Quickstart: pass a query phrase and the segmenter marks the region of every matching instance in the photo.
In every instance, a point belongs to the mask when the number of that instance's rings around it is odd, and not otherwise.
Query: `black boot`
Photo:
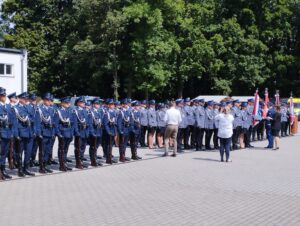
[[[8,174],[7,173],[5,169],[5,165],[1,165],[1,170],[2,174],[5,179],[12,179],[12,177]]]
[[[68,167],[68,166],[65,162],[65,169],[68,171],[72,171],[72,168]]]
[[[44,174],[46,174],[46,172],[44,164],[41,160],[39,164],[40,170],[39,168],[39,173]]]
[[[46,162],[44,162],[43,165],[44,165],[44,169],[46,172],[47,173],[52,173],[54,172],[50,169],[46,167]]]
[[[19,165],[18,172],[18,176],[21,177],[25,177],[25,176],[22,170],[22,166]]]
[[[24,166],[23,171],[25,175],[31,176],[35,176],[36,175],[28,170],[29,166],[29,164],[24,164]]]

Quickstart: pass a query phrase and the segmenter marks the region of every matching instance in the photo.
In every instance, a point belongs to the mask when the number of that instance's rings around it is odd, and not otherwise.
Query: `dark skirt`
[[[161,134],[164,135],[166,128],[167,127],[157,127],[156,132]]]
[[[279,134],[280,130],[276,129],[272,129],[272,136],[279,137]]]

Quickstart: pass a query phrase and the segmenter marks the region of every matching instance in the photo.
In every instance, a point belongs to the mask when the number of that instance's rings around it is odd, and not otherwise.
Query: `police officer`
[[[239,100],[235,100],[234,102],[233,100],[233,105],[234,105],[231,112],[234,118],[233,125],[233,134],[232,138],[233,146],[233,150],[234,150],[238,149],[237,142],[242,130],[242,123],[243,125],[241,110],[240,111],[240,106],[241,102]]]
[[[140,143],[141,147],[145,147],[147,146],[145,142],[146,138],[146,135],[148,127],[148,118],[147,101],[145,100],[144,99],[141,103],[140,111],[141,113],[141,128]]]
[[[2,87],[0,87],[0,180],[11,179],[12,177],[6,172],[5,165],[6,156],[9,151],[10,145],[10,144],[15,133],[16,125],[16,121],[10,107],[6,104],[6,91],[7,90]]]
[[[104,116],[103,112],[99,110],[100,106],[100,98],[94,98],[91,103],[92,103],[92,106],[89,113],[90,120],[89,120],[91,124],[90,128],[90,132],[89,143],[90,144],[89,151],[90,158],[91,162],[91,166],[96,167],[98,166],[102,166],[102,163],[98,162],[97,161],[97,150],[101,144],[102,138],[103,129],[102,125],[103,117]]]
[[[189,96],[187,99],[186,97],[184,101],[184,105],[183,109],[185,113],[186,117],[186,127],[184,131],[184,149],[189,149],[194,148],[194,146],[193,142],[191,138],[194,130],[195,120],[194,113],[194,109],[190,106],[191,104]],[[191,143],[191,145],[189,145],[189,140]],[[191,142],[190,140],[191,139]]]
[[[103,123],[104,128],[103,132],[104,140],[105,140],[104,147],[105,145],[104,151],[105,149],[106,162],[107,164],[111,164],[115,163],[112,158],[112,151],[114,140],[114,138],[117,132],[116,128],[117,118],[116,112],[115,109],[114,100],[112,99],[108,99],[107,98],[106,103],[108,106],[108,108],[105,115],[104,114]]]
[[[253,147],[250,142],[251,142],[251,137],[253,125],[253,108],[254,100],[255,99],[251,98],[249,100],[248,98],[247,110],[246,108],[247,116],[247,125],[248,129],[245,134],[245,145],[247,148],[251,148]]]
[[[38,123],[37,118],[33,118],[33,116],[30,112],[28,105],[28,96],[27,92],[19,94],[19,103],[13,107],[17,125],[16,124],[15,143],[15,148],[17,160],[18,168],[18,177],[24,177],[25,175],[34,176],[35,174],[29,171],[29,164],[31,156],[32,146],[33,142],[33,138],[37,136],[37,129]],[[24,157],[23,168],[22,165],[22,156],[24,152]]]
[[[51,160],[50,160],[52,152],[52,142],[55,136],[55,123],[54,125],[55,119],[54,120],[55,115],[55,111],[51,105],[51,101],[52,95],[49,93],[45,93],[43,96],[43,104],[38,107],[38,117],[39,121],[38,126],[38,137],[42,139],[42,144],[43,160],[42,164],[41,162],[39,163],[43,165],[40,168],[41,173],[48,172],[46,173],[51,173],[54,172],[45,165],[49,165]]]
[[[129,135],[131,150],[131,155],[132,153],[131,159],[136,160],[140,160],[141,158],[141,157],[137,155],[137,150],[139,139],[139,138],[141,131],[141,123],[140,118],[141,120],[141,114],[139,110],[140,104],[140,102],[138,101],[134,101],[132,104],[133,108],[130,119],[130,135]]]
[[[288,122],[289,121],[288,118],[289,118],[288,115],[288,108],[286,107],[286,103],[283,102],[281,105],[281,137],[283,137],[287,136]]]
[[[212,150],[210,143],[214,128],[214,113],[213,106],[214,102],[212,101],[208,101],[207,104],[207,106],[205,110],[205,149],[208,150]]]
[[[273,106],[273,103],[269,102],[269,103],[266,121],[265,123],[266,127],[266,135],[268,140],[268,144],[265,148],[269,149],[273,149],[273,143],[272,128],[272,124],[273,116],[275,113],[276,112]]]
[[[37,100],[36,102],[37,97],[34,93],[29,95],[29,102],[28,107],[33,118],[36,118],[36,114],[38,113]],[[36,156],[38,148],[38,137],[34,137],[33,140],[32,152],[31,154],[30,167],[36,166],[40,166],[39,165],[38,161],[36,161]]]
[[[53,155],[53,151],[55,140],[56,137],[54,135],[51,141],[51,149],[48,162],[48,165],[57,165],[58,163],[58,162],[54,160]],[[50,105],[53,109],[55,111],[59,106],[59,105],[54,103],[54,96],[52,93],[49,100],[50,101]]]
[[[215,102],[214,103],[214,107],[213,111],[214,115],[214,122],[213,137],[214,149],[219,149],[219,141],[218,134],[219,122],[215,120],[215,118],[219,113],[220,115],[220,104]]]
[[[85,164],[83,164],[83,161],[85,161],[84,155],[87,143],[89,136],[89,130],[90,130],[89,126],[90,126],[88,113],[86,109],[85,108],[85,97],[81,96],[77,98],[76,103],[75,101],[76,106],[73,110],[73,115],[75,122],[75,130],[74,128],[75,134],[75,155],[76,163],[75,167],[79,169],[87,168],[88,166]]]
[[[11,169],[15,169],[17,165],[16,160],[16,154],[14,148],[14,138],[12,138],[9,147],[9,152],[7,156],[8,157],[9,167]],[[9,104],[7,106],[11,112],[13,110],[12,108],[18,103],[18,99],[16,93],[17,92],[15,92],[8,95],[7,96],[8,100],[9,98]]]
[[[196,151],[198,151],[202,150],[203,146],[203,138],[205,130],[205,111],[204,106],[205,100],[203,99],[198,99],[200,100],[195,100],[196,103],[198,103],[196,108],[195,111],[196,129]]]
[[[165,120],[164,120],[166,112],[166,108],[165,108],[164,104],[160,103],[159,105],[158,103],[157,118],[157,131],[156,129],[157,143],[159,148],[163,148],[164,134],[165,134],[166,124]]]
[[[242,124],[242,127],[241,132],[239,138],[240,142],[240,146],[242,149],[246,147],[246,142],[245,142],[247,138],[246,139],[247,133],[248,129],[249,131],[250,124],[249,126],[248,115],[247,111],[248,103],[246,102],[242,102],[241,105]]]
[[[98,110],[101,116],[102,122],[101,121],[102,125],[101,127],[102,129],[102,133],[101,140],[97,140],[97,151],[98,149],[101,145],[103,149],[103,118],[106,111],[106,108],[104,102],[103,104],[104,100],[99,97],[98,99],[99,103],[99,107]],[[97,154],[97,159],[103,159],[103,157],[102,156]],[[103,152],[104,154],[104,151]]]
[[[182,99],[177,99],[176,102],[176,107],[179,111],[181,115],[182,120],[179,124],[178,128],[177,141],[177,145],[178,153],[180,153],[184,152],[183,148],[183,144],[182,143],[184,135],[184,131],[186,127],[186,117],[184,109],[183,111],[183,106],[184,100]]]
[[[123,99],[121,102],[122,105],[122,109],[118,112],[117,119],[117,129],[119,136],[119,156],[120,154],[119,161],[122,162],[128,161],[131,159],[127,158],[126,157],[126,149],[129,139],[130,127],[130,123],[131,111],[129,110],[128,101],[127,99]]]
[[[259,121],[257,129],[257,136],[258,140],[262,140],[264,139],[264,135],[265,121],[262,117],[263,115],[263,108],[264,104],[265,103],[261,102],[258,104],[260,105],[259,112],[259,118],[258,116]]]
[[[156,111],[155,109],[156,101],[154,100],[150,100],[149,104],[148,115],[148,145],[150,149],[151,149],[155,148],[154,143],[154,137],[157,125]]]
[[[75,131],[75,121],[74,116],[70,107],[70,103],[71,99],[70,97],[65,97],[61,99],[61,105],[55,111],[55,116],[54,120],[55,124],[55,133],[58,138],[58,148],[59,170],[62,171],[70,171],[73,169],[67,166],[67,156],[70,144],[73,139],[73,138]]]

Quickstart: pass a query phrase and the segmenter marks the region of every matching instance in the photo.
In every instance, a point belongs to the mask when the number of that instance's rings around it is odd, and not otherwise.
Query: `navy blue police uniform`
[[[14,135],[16,126],[16,121],[9,106],[3,101],[2,103],[0,100],[0,180],[9,179],[13,178],[7,173],[5,168],[5,164],[7,153],[9,153],[10,144]],[[6,95],[6,91],[4,88],[0,87],[0,96],[5,97]]]
[[[104,149],[106,158],[106,162],[107,164],[111,164],[113,163],[112,156],[112,151],[114,140],[114,138],[117,133],[116,125],[117,121],[117,117],[116,112],[114,109],[110,109],[110,107],[106,112],[103,119],[103,124],[104,128],[103,133],[105,144],[104,143],[105,148]],[[106,103],[109,105],[114,105],[114,100],[112,99],[107,99]]]
[[[54,121],[55,125],[55,134],[58,138],[58,148],[59,170],[61,171],[65,171],[72,170],[72,168],[68,167],[67,162],[67,157],[70,144],[72,142],[75,131],[75,120],[71,107],[69,107],[59,106],[55,111]],[[71,99],[70,97],[65,97],[61,99],[61,102],[66,103],[70,103]]]
[[[38,123],[37,118],[32,115],[30,110],[27,104],[25,103],[28,98],[28,93],[24,92],[17,97],[21,100],[18,104],[13,107],[14,111],[17,125],[15,137],[16,137],[15,141],[15,146],[18,168],[18,176],[22,177],[26,175],[33,176],[35,174],[29,171],[29,164],[31,156],[33,141],[34,137],[36,137],[37,133],[37,129]],[[24,156],[23,167],[22,166],[22,158],[24,152]],[[25,102],[21,101],[22,98]]]
[[[121,101],[122,105],[124,105],[127,107],[122,108],[119,112],[117,116],[117,129],[119,136],[119,153],[120,157],[119,160],[120,162],[124,162],[129,159],[126,158],[126,149],[128,142],[129,138],[130,126],[130,118],[131,112],[128,107],[128,103],[127,99],[125,99]]]
[[[85,160],[84,155],[87,143],[89,137],[90,123],[88,113],[88,111],[84,108],[77,106],[73,109],[73,113],[75,120],[75,150],[76,168],[81,169],[84,167],[87,167],[87,165],[83,164],[83,160]],[[79,97],[76,101],[76,103],[81,102],[85,103],[85,98],[83,97]]]
[[[102,163],[98,162],[97,161],[97,150],[101,144],[102,140],[103,128],[103,111],[100,111],[100,109],[95,107],[94,105],[98,104],[102,103],[101,102],[100,98],[94,98],[91,103],[93,105],[90,110],[89,111],[89,121],[91,122],[89,140],[89,154],[91,162],[91,166],[95,167],[100,166],[102,166]]]
[[[131,151],[132,156],[130,157],[134,160],[138,160],[142,158],[137,155],[137,150],[139,139],[141,132],[141,113],[137,109],[133,109],[131,113],[130,120],[130,133],[129,137],[130,141]],[[133,107],[141,106],[139,101],[135,101],[132,103]]]

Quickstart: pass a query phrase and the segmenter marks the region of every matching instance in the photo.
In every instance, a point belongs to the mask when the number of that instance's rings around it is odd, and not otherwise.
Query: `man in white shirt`
[[[175,157],[176,157],[177,151],[177,140],[178,126],[179,124],[182,120],[181,116],[180,111],[175,108],[176,105],[174,101],[171,101],[170,106],[170,107],[166,112],[164,119],[167,125],[165,133],[165,139],[164,137],[165,145],[165,152],[163,156],[163,157],[168,156],[169,146],[169,140],[171,137],[174,142],[174,150],[172,155],[170,156]]]

